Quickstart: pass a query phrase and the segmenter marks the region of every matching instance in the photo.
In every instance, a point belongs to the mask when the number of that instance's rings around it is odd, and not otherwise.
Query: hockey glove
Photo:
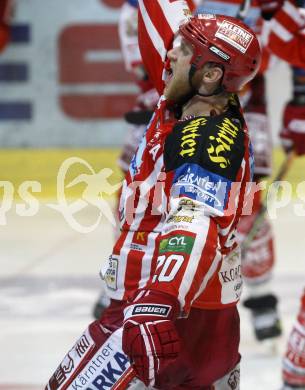
[[[125,319],[123,327],[123,350],[129,358],[138,377],[147,386],[154,386],[156,375],[162,372],[168,365],[171,362],[177,358],[180,350],[180,341],[173,322],[177,316],[179,308],[178,302],[175,298],[163,293],[142,290],[132,304],[125,309]]]
[[[286,152],[290,151],[293,148],[297,155],[305,155],[305,107],[301,105],[295,105],[291,103],[288,103],[284,111],[283,118],[283,128],[280,134],[282,141],[283,146]]]
[[[266,20],[270,20],[276,12],[280,9],[284,2],[284,0],[258,0],[258,3],[260,7],[262,17]]]

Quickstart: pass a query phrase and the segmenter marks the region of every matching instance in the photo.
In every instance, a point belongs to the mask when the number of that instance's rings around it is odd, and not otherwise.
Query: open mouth
[[[167,86],[173,77],[173,71],[171,67],[169,66],[166,67],[165,83]]]

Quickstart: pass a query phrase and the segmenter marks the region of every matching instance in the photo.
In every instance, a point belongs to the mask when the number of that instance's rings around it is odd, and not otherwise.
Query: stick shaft
[[[241,3],[240,7],[236,16],[239,19],[243,20],[246,16],[249,10],[251,4],[251,0],[243,0]]]
[[[135,371],[134,371],[132,367],[129,367],[125,373],[112,387],[111,390],[126,390],[131,381],[136,377]]]

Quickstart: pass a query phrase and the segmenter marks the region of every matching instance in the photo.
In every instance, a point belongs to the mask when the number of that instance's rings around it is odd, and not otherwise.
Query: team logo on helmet
[[[240,26],[226,20],[223,20],[217,31],[215,35],[216,37],[225,41],[240,51],[240,52],[245,53],[249,47],[251,42],[254,37],[251,33]]]
[[[197,15],[198,19],[216,19],[216,15],[214,14],[199,14]]]

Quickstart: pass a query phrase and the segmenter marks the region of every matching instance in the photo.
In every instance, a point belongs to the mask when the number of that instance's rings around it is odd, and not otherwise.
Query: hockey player
[[[305,26],[305,17],[304,8],[300,8],[296,5],[305,5],[297,2],[289,1],[285,1],[283,5],[275,14],[270,23],[270,32],[268,38],[268,46],[272,52],[284,60],[303,69],[303,72],[298,71],[299,77],[294,76],[301,86],[297,89],[299,93],[295,93],[293,99],[286,107],[283,118],[283,129],[281,133],[285,150],[288,151],[293,149],[296,155],[305,155],[305,87],[304,83],[305,65],[305,36],[304,32]],[[290,334],[283,363],[283,372],[282,370],[284,384],[282,390],[305,389],[305,292],[304,290],[297,319]]]
[[[258,41],[252,30],[235,18],[220,15],[202,14],[188,20],[189,10],[185,1],[179,0],[139,0],[139,33],[142,58],[150,78],[162,96],[129,169],[122,191],[120,212],[122,223],[122,232],[114,248],[104,275],[112,302],[99,321],[91,324],[88,330],[67,356],[49,382],[49,389],[81,388],[80,383],[91,389],[111,388],[117,377],[128,370],[130,361],[137,375],[145,385],[163,389],[239,389],[239,319],[236,306],[241,292],[240,258],[235,238],[235,230],[249,193],[253,164],[251,148],[244,119],[235,93],[256,74],[260,63],[260,50]],[[113,352],[115,335],[122,335],[118,342],[129,359],[119,351]]]
[[[277,307],[277,299],[271,288],[271,281],[275,260],[273,232],[269,220],[265,217],[251,243],[242,252],[242,272],[249,296],[244,301],[244,306],[250,309],[255,336],[259,341],[279,336],[281,332],[280,322]],[[255,162],[254,179],[258,186],[260,181],[271,174],[271,163],[272,151],[271,132],[267,115],[267,108],[264,73],[268,65],[270,55],[268,51],[263,50],[263,59],[259,73],[243,90],[240,94],[241,103],[245,112],[245,116],[253,148]],[[231,16],[237,15],[239,11],[240,1],[232,0],[198,0],[198,12],[215,13],[221,13]],[[257,190],[252,215],[243,215],[238,226],[238,239],[242,246],[253,224],[262,204],[262,190]],[[245,22],[260,36],[262,35],[261,5],[254,1],[244,17]],[[274,8],[280,5],[276,2],[271,2],[267,0],[266,4]]]

